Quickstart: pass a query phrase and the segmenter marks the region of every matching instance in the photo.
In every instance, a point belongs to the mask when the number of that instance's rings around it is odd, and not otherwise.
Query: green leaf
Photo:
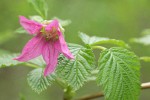
[[[147,56],[143,57],[140,57],[140,60],[147,62],[150,62],[150,57],[145,57]]]
[[[21,62],[14,60],[13,60],[16,56],[17,58],[17,54],[3,54],[5,55],[1,55],[0,58],[0,68],[4,67],[13,66],[18,65],[16,64],[21,64]]]
[[[102,86],[105,96],[106,99],[109,100],[138,100],[139,95],[140,91],[140,64],[138,59],[136,55],[133,53],[123,48],[115,47],[113,48],[107,49],[102,52],[100,56],[98,64],[99,68],[99,71],[97,79],[97,83]]]
[[[142,44],[146,45],[150,45],[150,35],[146,35],[140,38],[135,38],[131,39],[131,42],[133,42]]]
[[[121,40],[111,39],[103,37],[92,36],[92,37],[89,36],[84,33],[80,32],[79,36],[85,44],[95,45],[106,44],[112,44],[127,48],[129,48],[129,45],[125,43],[125,42]]]
[[[15,32],[16,33],[23,34],[27,34],[27,31],[22,27],[20,27],[16,29]]]
[[[41,67],[45,66],[44,67],[46,66],[45,62],[42,57],[42,56],[35,58],[27,62],[40,66]]]
[[[80,32],[79,35],[79,36],[85,44],[91,44],[95,43],[99,41],[108,40],[109,38],[100,37],[94,36],[91,37],[84,33]]]
[[[45,0],[28,0],[28,2],[32,4],[33,8],[37,11],[37,13],[45,19],[47,18],[48,8],[47,4]]]
[[[61,25],[62,26],[69,26],[67,25],[71,24],[71,20],[66,19],[68,20],[63,20],[57,17],[52,18],[55,19],[57,19]]]
[[[30,16],[30,19],[40,23],[45,20],[40,16],[36,15],[33,16]]]
[[[75,58],[74,60],[69,60],[63,56],[60,56],[59,59],[59,63],[56,70],[58,75],[63,79],[66,80],[69,85],[76,90],[80,88],[84,83],[84,82],[88,80],[88,76],[91,75],[91,71],[94,67],[94,63],[95,59],[94,55],[91,49],[88,45],[85,47],[78,45],[74,44],[70,44],[69,47],[71,51]]]
[[[55,79],[55,78],[54,74],[52,74],[46,77],[43,76],[43,69],[42,68],[38,68],[33,70],[28,74],[28,75],[27,79],[28,83],[35,92],[40,93],[45,90],[46,90],[48,86],[50,86]]]

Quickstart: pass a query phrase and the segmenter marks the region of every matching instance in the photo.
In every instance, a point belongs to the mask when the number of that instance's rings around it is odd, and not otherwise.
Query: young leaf
[[[22,27],[20,27],[16,29],[15,32],[16,33],[23,34],[27,34],[27,31]]]
[[[147,62],[150,62],[150,57],[145,57],[147,56],[143,57],[140,57],[140,60]]]
[[[112,44],[127,48],[129,48],[129,45],[125,43],[125,42],[121,40],[111,39],[103,37],[92,36],[92,37],[89,36],[84,33],[80,32],[79,36],[85,44],[95,45],[104,44]]]
[[[27,79],[28,83],[35,92],[40,93],[44,90],[46,90],[48,86],[50,86],[54,80],[55,78],[54,74],[52,74],[46,77],[43,76],[43,69],[42,68],[38,68],[33,70],[28,74],[28,75]]]
[[[57,71],[56,69],[58,75],[63,79],[67,81],[70,86],[76,90],[80,88],[84,83],[84,82],[88,80],[88,76],[90,75],[92,70],[94,67],[94,62],[95,60],[94,55],[91,49],[88,45],[85,47],[79,45],[71,44],[70,45],[69,44],[70,48],[70,49],[73,54],[75,58],[74,60],[69,60],[63,56],[60,56],[59,59],[59,63],[57,67]]]
[[[0,68],[4,67],[13,66],[18,65],[16,64],[20,64],[22,63],[15,60],[13,60],[16,56],[17,58],[17,54],[3,54],[5,55],[1,55],[0,58]]]
[[[62,26],[69,26],[67,25],[71,24],[71,20],[63,20],[57,17],[52,18],[55,19],[57,19],[61,25]]]
[[[140,38],[135,38],[131,39],[131,42],[133,42],[142,44],[146,45],[150,45],[150,35],[146,35]]]
[[[91,44],[95,43],[99,41],[108,40],[109,38],[100,37],[94,36],[91,37],[84,33],[80,32],[79,35],[79,36],[85,44]]]
[[[33,8],[38,12],[36,13],[40,13],[38,14],[43,17],[45,20],[47,18],[48,8],[47,4],[45,0],[28,0],[28,2],[32,4]]]
[[[140,91],[140,64],[138,59],[135,54],[123,48],[115,47],[103,51],[99,59],[99,71],[97,79],[97,83],[102,86],[105,96],[106,99],[109,100],[138,100],[139,95]]]
[[[30,16],[30,19],[40,23],[45,20],[40,16],[36,15],[33,16]]]

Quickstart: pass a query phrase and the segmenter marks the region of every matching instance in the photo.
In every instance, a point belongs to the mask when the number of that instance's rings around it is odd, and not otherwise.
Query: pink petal
[[[57,64],[57,59],[59,55],[59,52],[54,48],[54,44],[49,42],[47,42],[44,46],[43,48],[42,55],[44,59],[45,60],[47,65],[44,71],[44,76],[46,76],[53,72],[54,71]]]
[[[45,30],[48,31],[49,31],[53,28],[54,28],[58,29],[59,25],[59,22],[57,20],[53,20],[51,23],[46,26]]]
[[[25,62],[34,58],[40,55],[42,51],[43,48],[42,48],[45,42],[43,38],[44,37],[42,37],[39,35],[38,35],[34,37],[30,40],[29,41],[25,46],[23,49],[22,54],[18,57],[14,59],[20,61]]]
[[[18,17],[20,18],[20,23],[25,30],[30,34],[35,34],[39,33],[43,26],[41,26],[43,25],[39,23],[32,20],[29,20],[23,16]]]
[[[60,32],[58,32],[59,38],[59,40],[55,42],[54,47],[55,45],[55,49],[56,49],[60,52],[64,54],[68,59],[73,59],[74,57],[70,51],[65,41],[62,33]]]

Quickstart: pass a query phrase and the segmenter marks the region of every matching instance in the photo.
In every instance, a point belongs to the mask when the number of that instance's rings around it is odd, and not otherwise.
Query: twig
[[[141,85],[141,89],[146,89],[150,88],[150,82],[146,82],[148,83],[142,83]]]
[[[105,96],[104,95],[103,93],[99,93],[95,94],[84,96],[76,100],[89,100],[101,97]],[[146,82],[148,83],[142,83],[141,85],[141,89],[149,89],[150,87],[150,82]]]

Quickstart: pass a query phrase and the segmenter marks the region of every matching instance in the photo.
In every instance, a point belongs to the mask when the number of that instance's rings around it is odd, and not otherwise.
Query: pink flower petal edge
[[[64,56],[65,56],[69,59],[74,59],[74,57],[70,51],[65,41],[62,33],[61,32],[57,33],[59,34],[59,39],[60,40],[56,41],[55,46],[55,50],[56,48],[59,52],[64,54]]]
[[[62,53],[69,59],[73,59],[74,57],[70,51],[64,38],[62,33],[61,32],[59,28],[59,22],[57,20],[53,20],[50,24],[46,25],[45,24],[43,25],[39,23],[32,20],[29,20],[23,16],[20,16],[20,23],[29,34],[35,34],[35,36],[30,40],[28,42],[23,49],[21,55],[13,59],[15,60],[22,61],[20,62],[25,62],[35,58],[41,55],[42,55],[46,63],[46,67],[44,71],[44,76],[46,76],[52,73],[55,69],[57,65],[57,60],[59,56],[60,53]],[[45,30],[46,31],[41,31],[44,26]]]
[[[41,55],[42,51],[42,49],[44,42],[42,37],[38,35],[34,37],[30,40],[28,42],[25,46],[22,51],[22,54],[18,57],[14,58],[14,60],[19,60],[17,61],[25,62],[37,57]]]
[[[54,48],[54,44],[52,43],[48,44],[50,43],[46,43],[43,48],[42,55],[45,61],[46,61],[46,65],[47,65],[44,71],[44,76],[46,76],[50,74],[54,71],[57,64],[57,59],[59,55],[59,52]]]
[[[30,34],[33,35],[31,34],[36,34],[40,32],[41,28],[43,27],[42,24],[39,23],[32,20],[29,20],[23,16],[19,16],[20,20],[20,23],[25,30]]]

